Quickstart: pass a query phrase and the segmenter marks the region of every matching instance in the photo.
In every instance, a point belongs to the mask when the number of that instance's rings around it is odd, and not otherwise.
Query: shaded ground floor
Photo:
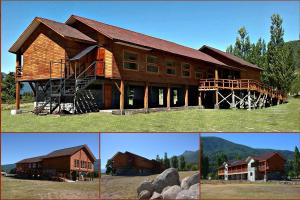
[[[284,173],[281,171],[277,171],[261,172],[256,171],[254,172],[248,172],[236,173],[225,175],[220,175],[219,178],[221,180],[241,180],[254,181],[265,180],[263,181],[274,180],[283,180]]]
[[[279,182],[265,183],[251,183],[247,182],[239,183],[230,183],[226,184],[222,183],[215,183],[207,181],[201,185],[200,189],[201,199],[299,199],[300,193],[299,194],[300,188],[300,184],[295,185],[287,184],[279,184]]]

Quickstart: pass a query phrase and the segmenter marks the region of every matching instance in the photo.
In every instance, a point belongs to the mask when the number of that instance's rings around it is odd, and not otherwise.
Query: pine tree
[[[156,155],[156,161],[160,162],[160,159],[159,155]]]
[[[294,156],[294,164],[293,162],[294,173],[296,176],[297,178],[300,174],[300,156],[299,151],[297,146],[295,147]]]
[[[177,169],[178,167],[178,160],[177,156],[173,156],[171,159],[171,163],[172,167]]]
[[[112,160],[110,159],[107,160],[106,169],[106,174],[111,174],[112,172]]]
[[[203,159],[203,162],[201,164],[201,173],[203,178],[206,179],[209,172],[209,159],[206,155]]]
[[[249,38],[248,32],[247,32],[245,27],[241,27],[238,31],[238,37],[236,39],[235,46],[233,48],[233,54],[243,59],[248,60],[250,53],[251,45],[250,40],[250,36]]]
[[[163,163],[166,169],[169,168],[170,168],[170,161],[167,155],[167,153],[165,153],[164,156],[164,162]]]
[[[292,49],[285,45],[284,44],[284,38],[283,40],[284,31],[282,27],[282,23],[283,21],[279,14],[273,14],[271,18],[272,23],[270,29],[271,38],[268,44],[267,57],[268,62],[263,73],[262,80],[267,84],[273,87],[283,91],[288,92],[291,88],[292,83],[295,78],[295,67],[293,61],[293,56]]]
[[[186,164],[184,156],[180,156],[179,164],[180,166],[180,170],[184,171],[186,166]]]

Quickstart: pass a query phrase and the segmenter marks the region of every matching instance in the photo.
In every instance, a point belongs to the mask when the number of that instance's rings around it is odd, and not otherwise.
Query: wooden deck
[[[199,82],[199,87],[200,97],[207,94],[211,91],[215,92],[214,97],[215,101],[214,102],[215,108],[219,108],[220,105],[226,103],[232,108],[249,108],[247,109],[256,108],[260,108],[274,105],[282,103],[286,101],[287,97],[283,92],[275,89],[266,85],[259,81],[250,79],[218,79],[213,78],[209,79],[201,79]]]

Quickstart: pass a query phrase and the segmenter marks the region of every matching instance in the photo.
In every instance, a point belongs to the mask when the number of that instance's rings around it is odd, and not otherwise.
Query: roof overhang
[[[119,41],[117,41],[113,43],[118,44],[134,48],[143,50],[148,51],[153,50],[150,48],[148,48],[133,44],[132,44],[125,42]]]

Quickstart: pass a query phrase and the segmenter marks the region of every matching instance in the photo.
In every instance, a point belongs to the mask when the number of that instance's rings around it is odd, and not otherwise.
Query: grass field
[[[17,179],[6,177],[1,177],[1,199],[95,199],[99,198],[99,179],[95,179],[94,181],[88,182],[77,182],[73,183],[59,182],[50,181],[32,180],[25,180]]]
[[[118,176],[102,175],[101,179],[100,180],[101,184],[100,185],[100,199],[136,199],[137,197],[137,188],[142,181],[147,180],[152,180],[158,175],[144,176]],[[193,174],[197,172],[189,171],[191,172],[179,172],[180,177],[180,181],[181,180],[185,177],[193,175]]]
[[[275,183],[240,183],[238,184],[201,184],[201,189],[200,191],[201,199],[300,199],[300,185],[287,185]]]
[[[37,116],[29,112],[14,116],[10,116],[10,110],[13,106],[7,106],[2,108],[2,131],[5,132],[70,132],[157,132],[300,132],[300,98],[290,98],[289,103],[264,109],[259,109],[250,111],[244,110],[222,110],[196,109],[176,111],[151,113],[147,114],[139,114],[124,116],[113,115],[106,113],[92,113],[79,115],[57,116],[53,115],[43,116]],[[22,105],[24,110],[32,110],[31,104]]]

